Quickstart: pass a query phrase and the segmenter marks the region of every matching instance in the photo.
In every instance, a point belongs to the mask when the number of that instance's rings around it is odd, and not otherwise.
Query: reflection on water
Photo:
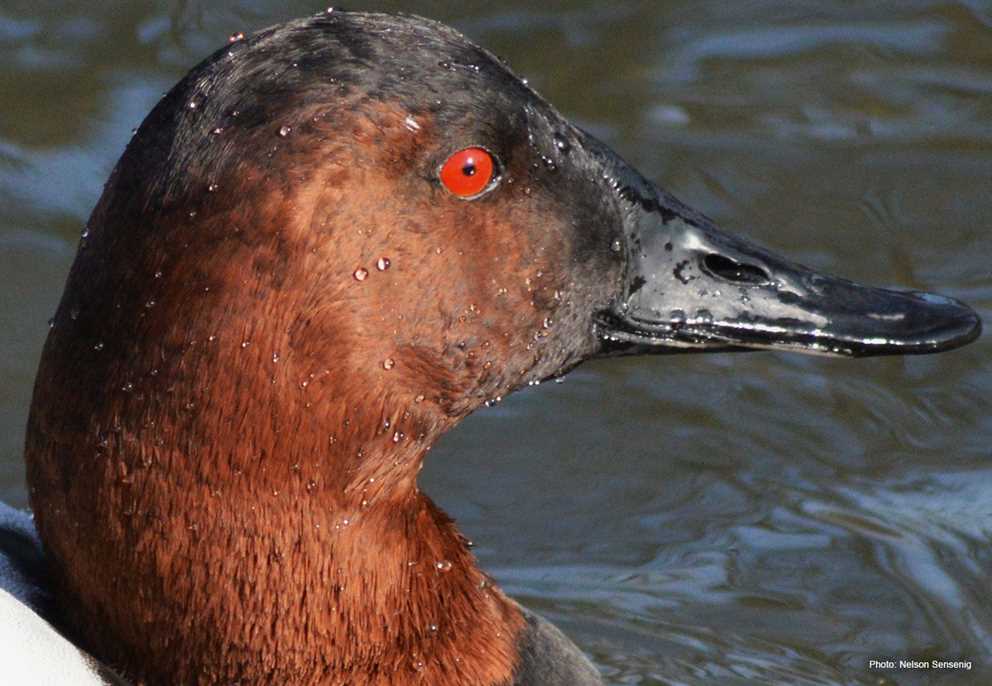
[[[510,592],[557,622],[591,653],[614,684],[979,684],[992,682],[992,603],[988,599],[992,566],[992,370],[987,339],[968,348],[933,358],[838,361],[767,354],[602,361],[582,367],[563,383],[527,390],[472,418],[433,452],[423,484],[477,542],[480,558]],[[382,9],[414,11],[452,23],[506,58],[559,108],[605,139],[649,175],[722,222],[816,267],[874,283],[939,291],[968,300],[992,320],[992,198],[992,12],[987,3],[890,0],[860,5],[834,1],[556,3],[541,10],[526,2],[424,2],[372,3]],[[215,3],[7,4],[0,12],[0,88],[5,94],[0,133],[0,498],[24,504],[20,447],[34,367],[81,228],[130,132],[168,86],[230,34],[315,10],[311,5],[258,0],[218,9]],[[972,672],[867,671],[868,658],[972,659]]]

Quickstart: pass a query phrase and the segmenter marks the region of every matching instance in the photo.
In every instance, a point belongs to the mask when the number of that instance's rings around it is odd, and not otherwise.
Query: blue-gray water
[[[942,356],[849,361],[771,354],[645,358],[596,362],[472,417],[432,452],[422,485],[474,539],[480,559],[509,592],[563,626],[617,684],[992,684],[992,344],[988,336],[968,348]],[[717,1],[515,2],[368,2],[348,8],[412,11],[448,22],[504,57],[559,109],[612,145],[642,171],[725,225],[814,267],[880,285],[928,289],[965,299],[992,321],[992,3],[926,0],[725,2]],[[0,8],[0,374],[0,499],[25,504],[21,449],[35,365],[81,229],[130,133],[167,87],[231,34],[322,9],[304,1],[83,3],[6,0]],[[868,670],[870,659],[967,659],[972,671]]]

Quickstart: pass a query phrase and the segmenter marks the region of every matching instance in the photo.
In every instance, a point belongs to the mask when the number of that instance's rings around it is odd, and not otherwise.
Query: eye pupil
[[[439,171],[439,178],[444,187],[452,194],[462,198],[471,199],[489,189],[496,174],[496,163],[491,154],[485,149],[478,147],[469,147],[453,153],[442,166]]]

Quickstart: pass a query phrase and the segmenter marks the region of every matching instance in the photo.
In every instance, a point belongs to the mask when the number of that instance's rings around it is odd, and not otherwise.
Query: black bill
[[[809,353],[844,356],[932,353],[956,348],[978,338],[982,321],[970,307],[952,298],[916,291],[898,291],[865,286],[792,263],[738,237],[721,232],[709,220],[637,177],[620,189],[631,208],[625,220],[626,272],[622,296],[599,320],[600,334],[607,343],[607,352],[649,352],[708,351],[746,349],[783,349]]]

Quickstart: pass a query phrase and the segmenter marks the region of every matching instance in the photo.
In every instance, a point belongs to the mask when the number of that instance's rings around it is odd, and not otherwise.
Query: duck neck
[[[97,655],[147,683],[340,683],[344,676],[352,684],[503,684],[511,681],[523,619],[518,608],[483,575],[453,522],[416,488],[416,477],[431,443],[456,421],[429,397],[388,393],[357,372],[339,376],[332,370],[314,369],[268,345],[216,338],[193,343],[213,370],[228,368],[235,382],[230,396],[203,393],[204,385],[179,383],[197,371],[179,364],[144,378],[141,386],[110,374],[99,404],[75,411],[54,365],[44,366],[38,384],[48,401],[31,416],[34,427],[47,426],[47,437],[34,430],[28,447],[33,482],[51,486],[31,494],[42,534],[53,555],[70,626]],[[271,370],[248,391],[238,388],[251,368]],[[371,392],[357,395],[331,381],[344,377]],[[90,444],[85,460],[63,461],[58,456],[76,453]]]

